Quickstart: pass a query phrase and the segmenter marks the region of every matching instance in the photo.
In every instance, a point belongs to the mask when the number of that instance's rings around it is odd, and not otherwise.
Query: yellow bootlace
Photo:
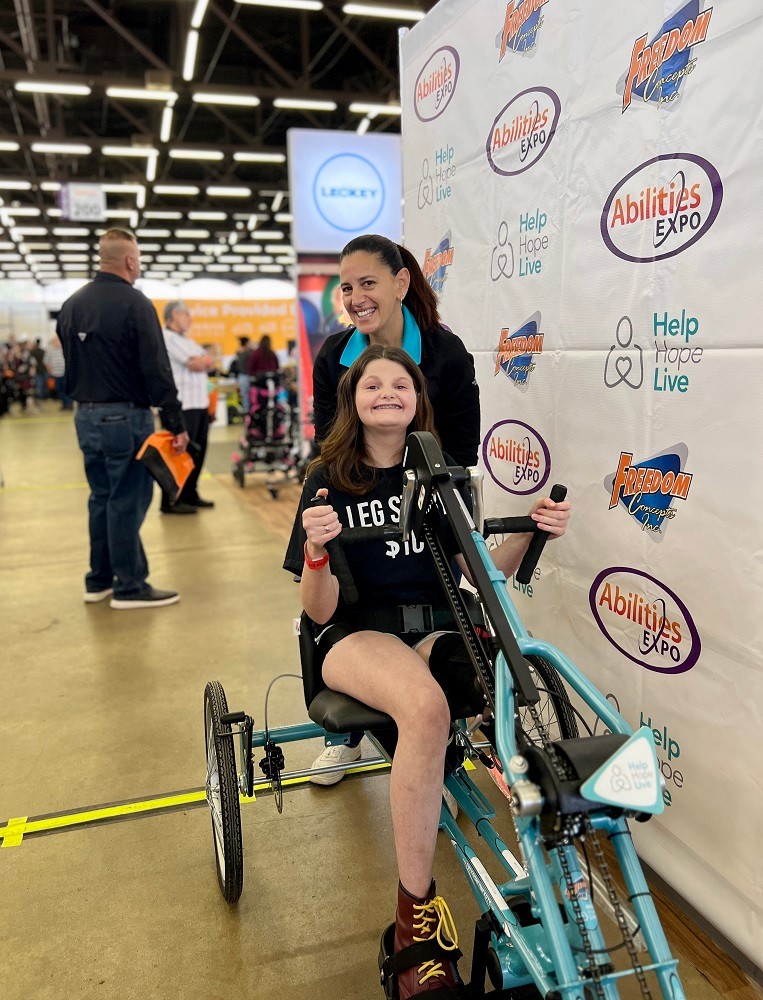
[[[445,900],[439,895],[425,903],[413,905],[413,943],[419,943],[430,940],[435,937],[439,945],[446,951],[456,950],[458,946],[458,935],[452,915]],[[429,960],[418,968],[420,987],[433,977],[443,977],[447,975],[439,961]],[[432,926],[437,921],[436,929]]]

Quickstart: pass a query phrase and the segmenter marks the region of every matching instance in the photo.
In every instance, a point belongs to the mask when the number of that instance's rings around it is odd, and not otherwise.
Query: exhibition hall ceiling
[[[145,277],[184,280],[202,275],[246,280],[257,275],[286,276],[291,260],[286,145],[286,131],[293,127],[379,132],[399,132],[398,27],[413,25],[434,3],[409,2],[391,7],[331,0],[157,0],[3,0],[0,11],[0,278],[32,278],[42,283],[93,274],[98,233],[114,225],[138,231]],[[60,198],[71,183],[102,185],[106,200],[105,222],[68,221]]]

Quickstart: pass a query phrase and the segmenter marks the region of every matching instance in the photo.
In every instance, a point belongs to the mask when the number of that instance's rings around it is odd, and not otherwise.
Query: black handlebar
[[[534,533],[519,568],[516,573],[516,579],[521,584],[528,584],[549,536],[548,532],[540,528],[536,523],[532,522],[534,526]],[[550,499],[556,503],[563,501],[567,494],[567,487],[557,484],[551,488]]]
[[[519,533],[534,532],[537,526],[536,522],[529,516],[523,516],[519,517],[489,518],[485,519],[482,534],[486,538],[492,535],[515,533]]]

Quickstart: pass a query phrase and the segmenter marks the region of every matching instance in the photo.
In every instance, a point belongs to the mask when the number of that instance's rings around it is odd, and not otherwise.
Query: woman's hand
[[[324,505],[306,507],[303,512],[302,521],[307,538],[307,548],[311,559],[321,559],[325,553],[325,544],[340,534],[342,527],[338,517],[333,508],[328,503]],[[328,496],[328,489],[319,489],[316,495],[323,498]]]
[[[546,496],[536,501],[530,511],[530,516],[538,525],[552,537],[560,537],[565,533],[570,516],[571,504],[568,500],[555,502]]]

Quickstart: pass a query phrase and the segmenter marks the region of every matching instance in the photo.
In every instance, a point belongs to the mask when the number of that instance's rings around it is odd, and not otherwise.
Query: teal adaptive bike
[[[530,518],[483,519],[480,472],[447,467],[433,436],[419,431],[407,438],[400,523],[342,531],[342,545],[374,537],[408,541],[412,533],[428,547],[454,618],[463,637],[484,708],[475,719],[455,718],[447,760],[445,786],[505,872],[505,882],[493,880],[444,804],[440,820],[482,913],[475,926],[471,982],[448,996],[513,1000],[618,1000],[624,980],[631,979],[643,998],[686,999],[629,831],[629,821],[644,821],[663,810],[662,788],[653,735],[646,726],[635,732],[579,669],[557,648],[528,634],[510,598],[505,576],[494,567],[485,539],[491,534],[533,530],[535,534],[516,579],[528,582],[547,537]],[[314,663],[314,624],[302,614],[300,642],[303,687],[310,723],[275,729],[266,728],[255,732],[252,718],[244,712],[229,712],[222,685],[210,681],[204,695],[207,780],[218,880],[226,901],[236,903],[243,889],[243,853],[239,796],[251,797],[257,789],[271,788],[281,812],[283,788],[307,779],[309,771],[285,773],[282,744],[321,737],[334,744],[346,742],[351,732],[366,731],[381,753],[377,759],[333,768],[350,771],[383,767],[393,751],[393,719],[325,686]],[[486,766],[504,792],[519,846],[514,854],[494,826],[495,809],[469,777],[475,763]],[[461,590],[434,526],[444,513],[468,566],[478,595]],[[341,545],[331,543],[332,570],[348,603],[356,597]],[[432,631],[426,605],[400,608],[405,631]],[[383,946],[379,964],[386,1000],[397,998],[396,964]],[[599,720],[592,730],[572,700],[570,693]],[[254,748],[262,748],[261,777],[255,777]],[[611,922],[606,941],[599,914],[606,913]],[[460,493],[468,487],[471,494],[471,514]],[[552,499],[564,499],[563,487],[553,487]]]

